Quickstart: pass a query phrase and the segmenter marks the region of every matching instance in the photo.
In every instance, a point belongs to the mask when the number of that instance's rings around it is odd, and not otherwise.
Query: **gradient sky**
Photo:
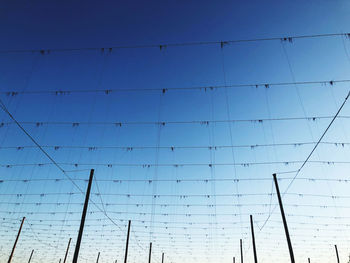
[[[243,239],[245,262],[253,262],[250,232],[249,215],[253,214],[259,262],[290,262],[271,173],[279,173],[281,192],[285,192],[295,173],[284,173],[298,170],[326,128],[349,92],[349,81],[337,82],[350,79],[350,39],[344,35],[331,37],[245,42],[221,45],[157,46],[172,43],[234,40],[350,32],[350,1],[319,1],[113,1],[35,2],[21,1],[1,4],[0,27],[0,98],[9,111],[26,130],[67,173],[62,173],[12,121],[4,111],[0,112],[0,261],[6,263],[22,217],[27,217],[13,262],[26,262],[32,249],[36,250],[31,262],[58,262],[63,256],[70,237],[72,241],[68,262],[72,259],[84,198],[68,177],[85,191],[90,168],[95,170],[95,176],[88,213],[79,262],[94,262],[101,251],[100,262],[123,262],[127,221],[133,220],[128,263],[147,262],[149,242],[153,242],[152,262],[160,262],[161,253],[165,252],[165,262],[213,262],[226,263],[239,258],[239,239]],[[341,261],[345,263],[349,254],[350,206],[348,193],[350,106],[346,104],[317,149],[284,196],[285,209],[297,262],[335,262],[334,244],[338,245]],[[153,48],[107,48],[156,44]],[[311,84],[265,85],[263,84],[305,82],[325,82]],[[45,49],[45,53],[24,51]],[[246,86],[224,88],[237,83]]]

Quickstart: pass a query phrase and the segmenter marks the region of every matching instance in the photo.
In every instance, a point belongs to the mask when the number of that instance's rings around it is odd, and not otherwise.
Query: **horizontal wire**
[[[190,230],[234,230],[238,228],[235,226],[241,222],[237,222],[229,226],[222,226],[214,227],[211,225],[207,227],[183,226],[154,225],[155,228],[169,230],[169,229]],[[67,229],[55,228],[55,226],[51,224],[35,224],[31,223],[29,224],[37,230],[53,231],[64,232],[68,232],[75,231],[75,229]],[[116,232],[119,231],[107,228],[113,225],[99,224],[90,225],[92,224],[85,224],[86,231],[98,231],[102,233],[105,232]],[[323,228],[319,227],[315,228],[307,227],[303,227],[297,226],[299,227],[289,227],[289,229],[294,230],[300,230],[321,231],[319,230],[326,231],[344,231],[344,228]],[[150,225],[137,225],[133,222],[133,229],[137,228],[146,229],[150,228]],[[18,227],[18,224],[12,223],[8,223],[5,225],[15,229]],[[267,226],[264,228],[275,230],[281,227],[277,225],[275,226]],[[248,221],[244,222],[247,226],[242,226],[243,229],[251,229],[248,225]],[[77,227],[80,225],[76,224],[77,225],[64,225],[67,227]],[[340,225],[349,227],[350,224],[342,224]],[[310,223],[306,224],[315,226],[311,223]],[[280,221],[279,224],[282,224],[282,221]],[[56,226],[61,227],[61,224]],[[321,225],[325,227],[325,224]],[[36,227],[40,226],[41,228]]]
[[[231,145],[194,145],[186,146],[182,145],[178,146],[135,146],[131,145],[127,146],[123,146],[109,145],[110,146],[94,145],[85,146],[79,145],[41,145],[42,148],[47,148],[56,150],[63,149],[86,149],[90,151],[105,149],[119,149],[127,151],[137,150],[152,149],[164,149],[173,151],[179,149],[200,149],[213,150],[229,148],[248,148],[253,149],[263,147],[273,147],[294,146],[294,147],[306,145],[313,145],[317,143],[315,142],[308,141],[304,142],[279,143],[265,144],[253,144]],[[18,145],[16,146],[0,146],[0,150],[14,149],[18,150],[29,149],[35,149],[38,147],[31,145]],[[342,146],[346,146],[350,145],[350,142],[334,141],[329,141],[319,143],[325,145]]]
[[[218,226],[237,225],[241,223],[240,221],[225,221],[206,223],[201,222],[197,221],[192,222],[190,221],[161,221],[157,220],[153,221],[137,219],[132,219],[132,222],[144,223],[155,223],[165,225],[163,226],[181,225],[181,229],[185,224],[185,227],[190,228],[194,226],[199,226],[203,225],[207,228],[210,228],[214,226]],[[52,219],[48,218],[44,220],[32,218],[29,222],[40,222],[40,224],[34,224],[37,225],[46,225],[51,226],[55,225],[52,223],[48,224],[43,222],[56,222],[65,223],[65,227],[73,227],[79,226],[80,219]],[[335,223],[311,223],[303,221],[303,222],[296,221],[290,220],[292,221],[287,222],[294,225],[308,225],[315,226],[313,225],[322,226],[350,226],[350,223],[343,223],[339,222]],[[96,226],[114,226],[114,224],[106,224],[109,222],[105,222],[102,224],[92,224],[88,222],[100,222],[104,220],[104,218],[86,218],[87,223],[85,224],[87,227]],[[126,229],[129,218],[123,219],[119,218],[118,220]],[[1,217],[2,220],[14,221],[18,221],[19,218],[11,218]],[[278,220],[271,220],[268,222],[275,223],[281,225],[282,221]],[[264,220],[254,220],[255,223],[264,222]],[[69,222],[77,222],[77,224],[73,224]],[[13,224],[18,226],[18,222]],[[248,221],[244,222],[245,223],[249,223]],[[60,227],[62,225],[57,225]]]
[[[174,238],[179,237],[194,239],[196,238],[205,236],[208,239],[214,239],[222,238],[227,239],[227,236],[222,234],[223,233],[217,233],[216,236],[209,235],[208,233],[195,234],[193,233],[182,233],[162,232],[153,231],[151,232],[159,236],[156,237],[158,240],[159,238],[170,237]],[[100,233],[99,232],[98,236],[103,237],[125,237],[125,233],[117,234],[114,233],[109,235]],[[283,233],[265,232],[266,235],[282,236],[284,235]],[[85,231],[88,232],[83,235],[87,237],[92,236],[96,236],[96,233],[91,233],[92,231],[90,230],[91,232]],[[299,237],[305,236],[309,236],[310,234],[308,233],[306,234],[292,234],[292,236]],[[334,235],[317,235],[320,237],[332,237],[336,236],[336,234]],[[138,233],[145,234],[149,234],[149,231],[146,231],[138,230]],[[251,231],[248,231],[241,234],[249,236],[250,232]],[[230,233],[230,236],[240,236],[240,233],[234,234]],[[46,233],[48,234],[44,236],[52,236],[55,234]],[[51,229],[35,229],[45,231]],[[146,237],[148,236],[139,235],[140,238]],[[41,234],[37,234],[42,237],[45,235]],[[13,227],[14,230],[17,227]],[[261,238],[261,236],[258,237]],[[97,229],[96,232],[98,231]]]
[[[270,213],[266,212],[244,213],[164,213],[157,213],[141,212],[119,211],[107,211],[107,213],[114,214],[123,214],[145,216],[149,215],[166,216],[176,216],[191,217],[204,216],[208,217],[221,216],[230,216],[237,217],[242,215],[247,216],[251,215],[256,216],[267,215]],[[70,214],[81,214],[81,212],[73,211],[54,211],[56,212],[48,211],[40,211],[36,212],[30,211],[19,211],[21,212],[12,211],[0,210],[0,213],[9,214],[14,214],[39,215],[39,214],[43,215],[47,215]],[[336,216],[318,215],[312,214],[313,215],[302,214],[296,214],[286,213],[287,216],[292,217],[320,218],[339,219],[349,219],[350,216]],[[103,211],[97,210],[93,211],[89,211],[88,214],[94,214],[103,213]],[[273,215],[278,215],[278,213],[273,213]]]
[[[16,90],[12,90],[0,91],[0,94],[4,94],[11,97],[19,95],[28,94],[34,95],[37,94],[70,95],[75,93],[79,94],[84,93],[100,93],[108,95],[114,92],[160,92],[164,94],[169,91],[210,91],[222,89],[235,88],[257,88],[261,87],[265,88],[286,86],[303,85],[312,85],[317,84],[324,85],[328,85],[332,86],[338,83],[349,83],[350,79],[337,79],[335,80],[322,80],[310,81],[288,82],[257,83],[247,84],[236,84],[222,85],[200,86],[183,87],[165,88],[122,88],[100,89],[70,89],[48,90],[26,90],[22,91]]]
[[[155,182],[174,182],[178,183],[189,182],[204,182],[202,183],[226,181],[228,182],[251,181],[271,181],[271,178],[258,177],[256,178],[197,178],[193,178],[189,179],[185,178],[171,179],[96,179],[96,181],[101,182],[111,182],[115,183],[132,182],[146,182],[150,183]],[[26,183],[33,182],[52,181],[57,182],[66,181],[70,181],[69,179],[61,178],[35,178],[33,179],[0,179],[0,183],[13,182],[21,182]],[[336,178],[322,178],[304,177],[300,177],[295,180],[302,180],[315,182],[322,181],[337,182],[342,183],[346,183],[350,182],[350,179]],[[87,178],[72,178],[73,181],[81,181],[88,182]],[[278,178],[278,181],[290,180],[294,177],[284,177],[282,178]]]
[[[107,122],[82,122],[76,121],[72,122],[60,121],[21,121],[20,123],[23,125],[34,125],[38,127],[45,125],[65,125],[74,127],[78,127],[81,125],[89,125],[87,126],[96,125],[110,125],[120,127],[124,125],[157,125],[164,126],[168,125],[185,124],[197,124],[206,126],[212,123],[229,123],[240,122],[261,123],[269,121],[300,121],[305,120],[314,121],[324,119],[333,119],[335,116],[308,116],[306,117],[288,117],[272,118],[250,119],[236,119],[224,120],[226,119],[218,120],[193,120],[185,121],[187,120],[169,121],[143,121]],[[4,122],[0,123],[0,127],[10,125],[14,125],[17,123],[10,121],[12,122]],[[343,115],[336,118],[343,119],[350,119],[350,115]]]
[[[152,205],[156,206],[165,208],[168,207],[183,207],[187,208],[194,207],[207,207],[211,208],[216,207],[254,207],[256,206],[267,207],[271,205],[270,203],[247,203],[233,204],[235,203],[230,204],[226,203],[220,204],[198,204],[194,203],[188,204],[180,204],[159,203]],[[80,202],[78,203],[70,202],[0,202],[0,204],[15,205],[28,205],[43,206],[47,205],[54,206],[58,206],[67,205],[72,206],[77,205],[82,206],[85,204]],[[336,205],[326,205],[304,204],[287,203],[283,206],[296,207],[302,207],[325,208],[337,208],[350,209],[350,206]],[[153,204],[143,203],[104,203],[105,206],[126,206],[145,207],[150,206]]]
[[[161,163],[163,164],[155,163],[79,163],[57,162],[57,164],[65,166],[72,166],[76,167],[83,166],[105,166],[110,168],[114,166],[125,167],[139,167],[143,168],[158,167],[173,167],[196,166],[206,166],[210,167],[219,166],[241,166],[246,167],[256,165],[268,165],[277,164],[286,165],[299,164],[305,162],[298,160],[291,160],[287,161],[278,161],[256,162],[248,162],[226,163]],[[37,166],[42,167],[40,166],[44,166],[55,165],[51,163],[9,163],[7,164],[0,164],[0,167],[9,168],[14,167]],[[333,165],[336,164],[350,164],[350,161],[318,160],[313,161],[308,161],[308,163]],[[65,172],[74,172],[74,170],[70,171],[65,170]],[[295,171],[288,171],[289,174]]]
[[[320,34],[298,35],[294,35],[278,37],[259,38],[243,39],[230,40],[220,41],[202,41],[184,42],[156,44],[148,44],[126,45],[116,45],[105,47],[89,47],[67,48],[56,48],[34,49],[14,49],[0,50],[0,53],[4,54],[19,53],[32,53],[49,54],[52,52],[62,52],[85,51],[93,51],[112,52],[113,49],[133,49],[156,48],[162,50],[163,48],[172,47],[200,46],[215,45],[220,45],[221,48],[225,45],[239,43],[259,42],[272,41],[286,41],[291,42],[296,39],[312,39],[319,38],[342,37],[348,37],[350,33],[330,33],[326,34]]]
[[[99,193],[95,192],[90,195],[103,196],[113,196],[136,197],[151,197],[155,198],[168,197],[189,198],[190,197],[202,197],[206,198],[217,197],[227,197],[258,196],[275,196],[277,193],[249,193],[231,194],[233,193],[227,194],[153,194],[146,194],[124,193]],[[19,196],[17,197],[26,196],[40,196],[42,197],[56,195],[68,195],[66,196],[74,195],[78,195],[82,193],[78,192],[61,192],[63,193],[58,192],[54,193],[10,193],[9,194],[5,193],[0,193],[0,196]],[[289,196],[308,197],[320,197],[338,199],[336,198],[342,199],[346,199],[350,198],[350,196],[344,195],[325,195],[319,194],[297,193],[286,193],[285,195]]]

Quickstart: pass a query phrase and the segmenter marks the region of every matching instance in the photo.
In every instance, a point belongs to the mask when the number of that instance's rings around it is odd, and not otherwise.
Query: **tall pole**
[[[338,248],[337,250],[337,245],[335,245],[335,249],[337,258],[337,263],[340,263],[339,259]]]
[[[162,263],[164,263],[164,253],[162,253]]]
[[[75,249],[73,260],[73,263],[77,263],[78,259],[79,252],[80,248],[81,240],[82,238],[85,221],[88,205],[90,193],[92,182],[94,171],[94,169],[91,169],[90,174],[87,190],[83,210],[79,231],[76,244]]]
[[[99,262],[100,252],[98,252],[98,254],[96,262],[97,263]]]
[[[283,206],[279,188],[277,179],[276,174],[273,174],[274,181],[278,198],[278,200],[280,208],[282,218],[285,231],[285,233],[288,245],[291,262],[291,263],[295,263],[294,255],[289,233],[286,219]]]
[[[71,238],[70,238],[67,246],[65,256],[63,262],[64,263],[66,263],[66,261],[68,254],[69,249],[71,241]]]
[[[31,252],[28,262],[29,263],[30,263],[34,252],[34,248]]]
[[[240,249],[241,259],[241,263],[243,263],[243,252],[242,243],[242,239],[240,239]]]
[[[13,255],[18,241],[23,225],[25,218],[26,217],[23,217],[18,233],[14,244],[9,258],[8,261],[8,263],[10,263],[12,260]]]
[[[254,262],[257,263],[258,263],[257,256],[256,247],[255,240],[254,229],[253,222],[253,218],[251,214],[250,216],[250,222],[251,226],[252,240],[253,246],[254,258]]]
[[[151,259],[152,247],[152,242],[150,243],[149,252],[149,258],[148,263],[151,263]]]
[[[131,224],[131,220],[129,220],[128,225],[127,237],[126,242],[126,247],[125,252],[124,263],[127,263],[128,250],[129,242],[130,230]]]

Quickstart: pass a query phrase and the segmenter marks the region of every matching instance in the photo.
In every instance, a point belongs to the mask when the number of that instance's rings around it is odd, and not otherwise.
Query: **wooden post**
[[[253,247],[254,257],[254,262],[257,263],[258,263],[257,256],[256,247],[255,240],[254,229],[253,222],[253,218],[251,214],[250,217],[251,228],[252,238]]]
[[[337,258],[337,263],[340,263],[339,259],[338,248],[337,250],[337,245],[335,245],[335,249]]]
[[[281,197],[277,179],[276,174],[273,174],[274,182],[275,183],[276,191],[280,208],[282,218],[285,232],[286,237],[288,245],[290,257],[291,263],[295,263],[294,255],[292,245],[289,234],[288,227],[285,215]]]
[[[15,240],[15,242],[12,249],[10,256],[8,260],[8,263],[10,263],[12,260],[13,255],[18,241],[23,225],[25,218],[26,217],[23,217],[19,230],[17,236]]]
[[[242,239],[240,239],[240,249],[241,259],[241,263],[243,263],[243,252],[242,243]]]
[[[66,263],[66,261],[68,254],[69,249],[71,241],[71,238],[70,238],[67,246],[65,256],[63,262],[64,263]]]
[[[90,193],[92,182],[94,171],[94,169],[91,169],[90,174],[89,181],[86,194],[84,206],[81,220],[80,227],[78,235],[73,259],[73,263],[77,263],[78,259],[81,241],[82,238],[85,221],[87,211],[89,200]]]
[[[98,252],[98,254],[96,262],[97,263],[99,262],[100,252]]]
[[[130,230],[131,224],[131,220],[129,220],[128,225],[127,237],[126,242],[126,247],[125,252],[124,263],[127,263],[128,250],[129,242]]]
[[[164,263],[164,253],[162,253],[162,263]]]
[[[34,248],[31,252],[30,257],[28,261],[28,263],[30,263],[34,252]]]
[[[148,263],[151,263],[151,259],[152,247],[152,242],[150,243],[149,252],[149,258]]]

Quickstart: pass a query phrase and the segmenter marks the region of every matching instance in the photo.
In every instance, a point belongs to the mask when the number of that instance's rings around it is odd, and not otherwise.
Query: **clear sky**
[[[22,216],[27,217],[17,248],[13,262],[26,262],[34,248],[33,262],[57,262],[63,259],[68,240],[72,238],[68,261],[72,259],[84,198],[68,177],[85,191],[90,168],[95,170],[95,178],[86,222],[79,262],[94,262],[100,251],[100,262],[123,262],[127,221],[133,220],[128,263],[148,262],[148,243],[153,242],[152,262],[160,262],[161,253],[165,252],[165,262],[184,263],[204,262],[211,263],[239,262],[239,239],[243,240],[245,262],[253,262],[249,215],[253,215],[259,262],[290,262],[283,228],[271,175],[277,172],[292,240],[296,262],[336,262],[334,244],[338,245],[341,261],[345,263],[349,254],[350,207],[349,201],[350,105],[346,104],[309,161],[293,181],[294,173],[303,163],[350,91],[350,39],[345,33],[350,33],[350,1],[290,1],[73,1],[19,1],[2,4],[0,8],[0,99],[18,121],[66,173],[62,172],[48,159],[4,112],[0,112],[0,262],[7,262]],[[284,37],[344,33],[337,36],[280,40]],[[221,41],[277,37],[275,40],[226,43]],[[217,40],[217,44],[189,45],[169,45],[173,43],[193,43]]]

